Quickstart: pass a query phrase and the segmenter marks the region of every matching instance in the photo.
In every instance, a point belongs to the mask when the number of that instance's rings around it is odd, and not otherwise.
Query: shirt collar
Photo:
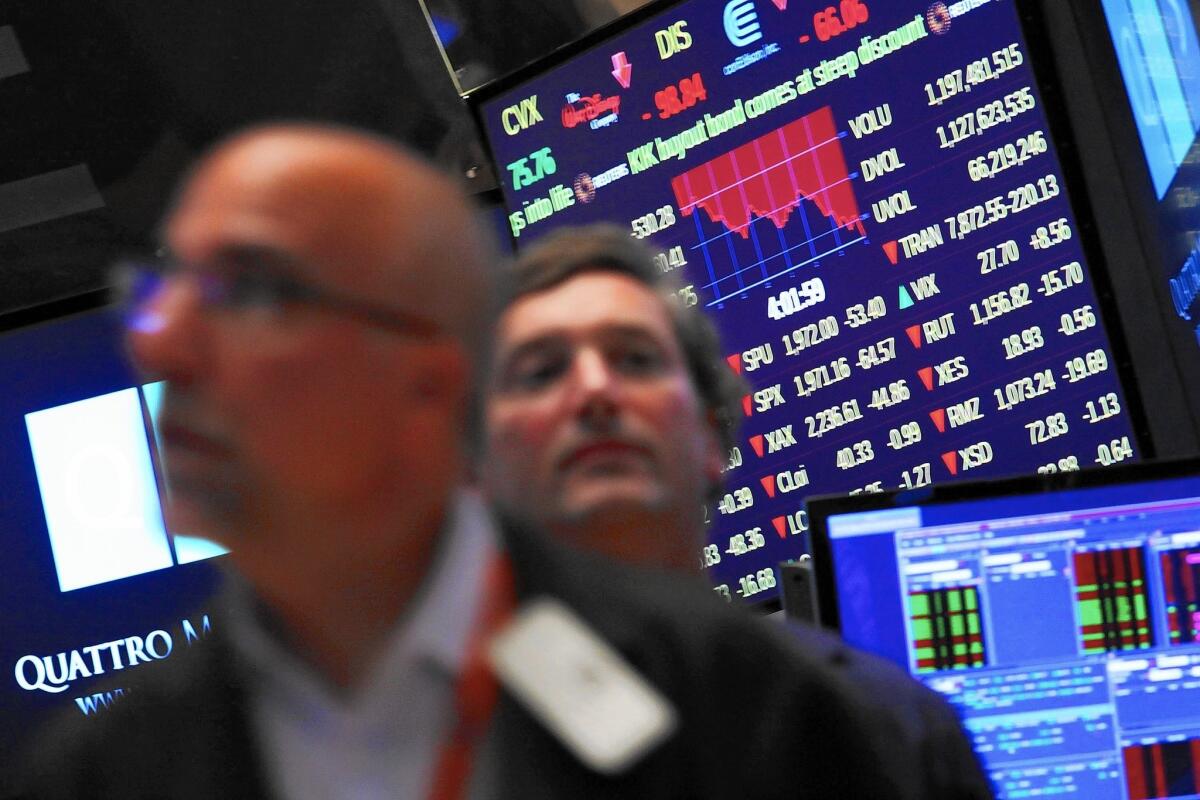
[[[482,606],[486,569],[499,550],[489,513],[476,492],[464,489],[456,494],[430,571],[383,648],[363,685],[355,689],[355,695],[364,702],[397,686],[397,679],[409,671],[430,665],[454,678],[462,671],[471,632]],[[324,684],[306,663],[296,656],[272,627],[269,614],[246,581],[233,573],[226,599],[229,634],[233,643],[258,680],[311,693]]]
[[[488,566],[497,555],[497,545],[489,516],[478,494],[463,489],[458,496],[447,522],[442,551],[438,556],[415,607],[406,624],[397,630],[381,661],[385,664],[401,654],[409,659],[430,661],[453,675],[459,674],[464,663],[471,633],[481,610]]]

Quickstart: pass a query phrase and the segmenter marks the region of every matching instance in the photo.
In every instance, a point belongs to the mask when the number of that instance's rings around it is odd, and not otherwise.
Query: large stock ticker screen
[[[789,0],[693,0],[672,5],[512,87],[489,95],[478,105],[503,183],[512,234],[519,248],[557,226],[600,221],[616,222],[656,249],[659,269],[680,276],[680,300],[708,311],[722,332],[729,367],[748,379],[739,444],[729,455],[726,496],[710,514],[709,543],[700,555],[719,593],[756,602],[776,595],[774,565],[808,551],[804,495],[919,486],[952,478],[1067,470],[1133,459],[1137,449],[1089,269],[1013,0],[967,0],[951,4],[843,0],[836,5]]]

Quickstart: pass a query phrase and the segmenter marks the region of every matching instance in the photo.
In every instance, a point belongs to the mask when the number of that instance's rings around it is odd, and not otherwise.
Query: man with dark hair
[[[717,429],[723,448],[732,447],[736,416],[745,387],[744,381],[721,363],[719,337],[709,318],[680,294],[682,286],[670,271],[665,271],[655,264],[646,248],[635,241],[624,231],[614,226],[597,225],[586,228],[554,233],[541,240],[514,264],[508,286],[509,294],[505,307],[522,297],[549,289],[583,272],[605,272],[627,275],[671,300],[665,304],[665,310],[698,397],[707,415],[720,424]]]
[[[644,566],[679,569],[697,576],[703,527],[701,505],[720,485],[720,466],[729,447],[743,386],[722,361],[717,334],[700,309],[681,300],[676,282],[656,267],[649,252],[618,228],[600,226],[555,232],[529,248],[517,261],[508,304],[500,318],[486,402],[486,435],[481,476],[486,495],[505,517],[543,528],[553,536],[614,558]],[[891,664],[858,652],[804,625],[791,631],[804,648],[849,680],[873,708],[870,730],[882,734],[906,766],[905,776],[924,798],[984,798],[992,792],[950,706]]]
[[[721,470],[732,442],[733,417],[744,388],[740,379],[713,357],[720,343],[708,318],[678,295],[679,284],[652,263],[644,249],[615,227],[597,226],[586,230],[551,234],[515,263],[507,311],[501,318],[487,395],[487,454],[480,471],[490,499],[506,516],[554,533],[560,539],[631,562],[693,570],[700,553],[704,503],[711,501],[721,486]]]

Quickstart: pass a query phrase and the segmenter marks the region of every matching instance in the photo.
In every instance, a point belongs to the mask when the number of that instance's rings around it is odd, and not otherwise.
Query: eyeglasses
[[[384,307],[296,278],[271,262],[279,262],[279,255],[255,258],[243,254],[230,269],[211,270],[190,266],[164,255],[141,259],[124,260],[113,266],[111,284],[116,299],[125,309],[127,326],[137,331],[154,324],[147,318],[146,304],[172,279],[185,275],[195,281],[204,305],[211,309],[263,319],[280,319],[289,306],[302,305],[325,310],[388,331],[418,338],[433,338],[441,333],[441,327],[429,319]]]

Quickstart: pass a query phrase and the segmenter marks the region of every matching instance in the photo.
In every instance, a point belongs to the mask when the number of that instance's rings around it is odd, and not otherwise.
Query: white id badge
[[[511,623],[493,639],[489,649],[490,662],[501,683],[552,733],[587,766],[603,774],[619,774],[672,734],[678,722],[673,706],[565,604],[543,596],[528,603],[520,609]]]

